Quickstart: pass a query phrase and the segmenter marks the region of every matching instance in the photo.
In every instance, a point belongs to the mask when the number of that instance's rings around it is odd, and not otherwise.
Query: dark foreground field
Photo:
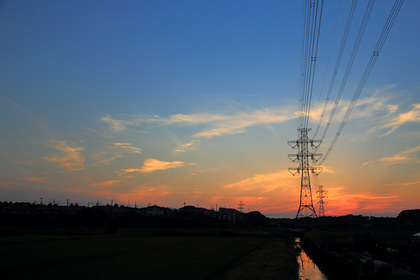
[[[292,244],[284,238],[261,236],[229,236],[229,234],[215,234],[207,236],[185,235],[157,235],[131,232],[114,235],[74,236],[34,236],[0,237],[0,269],[3,279],[287,279],[297,279],[297,272],[298,268]]]

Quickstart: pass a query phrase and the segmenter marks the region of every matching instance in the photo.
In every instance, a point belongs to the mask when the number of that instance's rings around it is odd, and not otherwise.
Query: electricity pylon
[[[327,197],[326,195],[328,191],[323,190],[323,186],[320,185],[318,191],[317,190],[318,196],[318,200],[319,208],[318,215],[321,216],[325,216],[325,207],[326,201],[324,199],[328,198]]]
[[[317,162],[321,158],[322,154],[320,153],[314,153],[309,151],[309,145],[314,150],[318,148],[321,143],[321,140],[313,140],[308,138],[308,132],[311,130],[307,128],[298,128],[299,138],[296,140],[288,141],[288,143],[293,149],[297,150],[297,154],[289,154],[288,157],[294,162],[299,162],[299,166],[296,168],[289,168],[289,172],[291,172],[293,176],[300,173],[301,177],[300,204],[297,212],[296,219],[303,217],[317,217],[317,215],[313,203],[311,187],[310,172],[317,176],[322,171],[322,167],[315,167],[310,164],[310,160]]]
[[[243,200],[239,201],[238,206],[239,212],[243,213],[243,211],[244,207],[243,209],[244,203],[243,205],[242,201]]]

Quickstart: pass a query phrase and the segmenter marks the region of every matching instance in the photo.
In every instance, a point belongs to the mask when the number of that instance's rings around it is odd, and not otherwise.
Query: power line
[[[309,41],[310,33],[310,26],[312,15],[311,10],[312,12],[312,0],[311,2],[307,1],[303,2],[307,5],[304,5],[304,26],[302,40],[302,60],[301,69],[300,102],[300,122],[299,127],[304,127],[304,114],[306,111],[306,93],[307,95],[306,87],[308,72],[307,73],[309,60],[308,61],[309,54],[308,56],[310,46],[309,45],[310,39]]]
[[[313,71],[311,72],[312,76],[311,77],[310,88],[308,89],[309,95],[308,105],[307,107],[306,120],[305,127],[307,128],[308,126],[309,116],[311,105],[314,80],[315,70],[316,65],[319,40],[321,24],[323,8],[323,0],[321,0],[319,17],[318,22],[319,20],[318,24],[315,19],[314,31],[313,36],[314,34],[313,40],[311,57],[311,61],[313,61]],[[317,12],[318,10],[318,4],[316,10]]]
[[[346,26],[345,29],[338,54],[333,73],[326,98],[323,108],[322,113],[313,137],[315,138],[318,132],[328,105],[329,101],[335,81],[336,77],[343,53],[346,43],[352,22],[357,4],[357,0],[353,0],[352,3],[347,20]]]
[[[323,8],[323,0],[309,0],[304,7],[304,29],[303,33],[301,74],[300,93],[300,122],[299,127],[307,127],[311,103],[316,63],[316,58],[317,54]]]
[[[336,134],[325,155],[320,162],[321,166],[324,161],[325,161],[332,149],[336,143],[344,128],[356,104],[373,68],[385,42],[389,34],[401,8],[404,0],[396,0],[384,26],[376,45],[371,55],[370,59],[360,80],[357,88],[353,96],[352,100],[338,129]]]
[[[359,47],[366,27],[375,1],[373,0],[369,0],[359,30],[347,65],[344,76],[341,83],[335,102],[328,121],[324,130],[321,140],[322,141],[324,140],[336,111],[349,75],[354,61]]]
[[[330,46],[328,54],[327,61],[325,67],[324,73],[322,81],[321,90],[320,88],[318,99],[318,103],[317,107],[319,107],[319,105],[321,102],[322,93],[324,88],[326,78],[329,65],[332,52],[333,48],[333,43],[334,43],[337,31],[338,20],[339,20],[341,14],[342,0],[340,0],[340,2],[336,18]]]

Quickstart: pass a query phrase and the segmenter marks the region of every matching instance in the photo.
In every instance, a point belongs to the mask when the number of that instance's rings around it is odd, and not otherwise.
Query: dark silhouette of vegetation
[[[262,233],[265,238],[285,240],[289,245],[293,241],[292,234],[302,235],[302,246],[311,258],[333,279],[391,279],[403,279],[396,274],[394,268],[412,273],[420,274],[420,237],[413,236],[420,229],[420,209],[404,210],[395,218],[383,218],[352,215],[329,217],[294,219],[278,219],[268,218],[257,211],[242,213],[234,209],[222,208],[217,211],[191,206],[175,209],[154,205],[143,208],[131,207],[116,204],[112,205],[97,205],[89,207],[72,204],[60,206],[55,203],[44,204],[0,202],[0,236],[66,235],[77,236],[89,235],[88,237],[106,233],[111,238],[117,237],[120,232],[142,230],[157,238],[196,237],[241,238],[245,236],[259,238]],[[236,270],[225,275],[242,275]],[[267,254],[274,253],[267,249]],[[254,264],[249,263],[250,268]]]
[[[268,218],[259,212],[258,211],[254,211],[246,214],[246,220],[247,222],[250,226],[258,228],[258,227],[261,228],[267,227],[268,223]]]

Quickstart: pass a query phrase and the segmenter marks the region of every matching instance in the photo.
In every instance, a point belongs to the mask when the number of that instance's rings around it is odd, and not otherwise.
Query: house
[[[220,207],[219,210],[218,214],[218,218],[221,220],[231,221],[231,222],[235,223],[238,221],[242,221],[245,219],[244,214],[235,209],[229,208],[224,208]]]
[[[158,205],[154,205],[143,208],[142,208],[139,210],[142,215],[151,216],[168,216],[172,214],[173,212],[173,210],[169,208],[157,206]]]

